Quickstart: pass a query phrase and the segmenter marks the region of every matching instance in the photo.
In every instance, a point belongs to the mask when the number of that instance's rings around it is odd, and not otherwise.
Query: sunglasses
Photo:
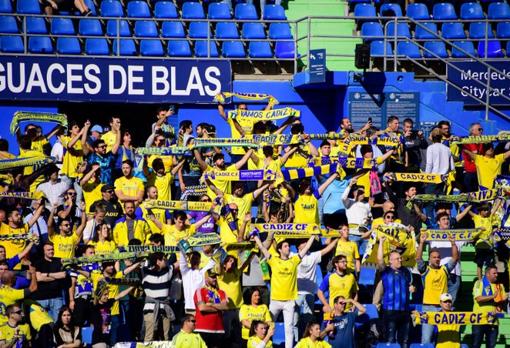
[[[62,223],[61,226],[66,227],[70,226],[70,224],[68,223]]]
[[[67,192],[67,195],[76,196],[76,192]]]
[[[101,145],[97,147],[100,149],[105,148],[108,146],[104,145]]]
[[[478,131],[483,131],[483,128],[478,128]]]
[[[115,193],[114,192],[114,190],[107,190],[104,192],[111,194]]]
[[[190,319],[186,320],[192,323],[196,323],[196,320],[192,319]]]
[[[200,200],[200,202],[211,202],[211,200],[210,199],[206,199],[204,200]]]
[[[388,215],[384,218],[393,219],[394,219],[394,216],[392,215]]]
[[[19,310],[12,313],[14,313],[20,315],[24,312],[21,310]]]

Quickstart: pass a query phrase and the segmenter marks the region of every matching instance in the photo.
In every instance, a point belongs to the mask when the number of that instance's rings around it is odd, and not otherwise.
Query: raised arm
[[[339,239],[337,238],[332,240],[331,240],[329,244],[324,248],[319,252],[321,252],[321,256],[323,256],[327,254],[335,248],[337,244]]]
[[[117,154],[122,139],[121,134],[120,128],[117,124],[115,127],[116,127],[114,131],[116,136],[116,140],[112,148],[111,153],[115,155],[116,154]]]
[[[282,157],[281,155],[280,161],[282,165],[283,166],[287,161],[298,149],[298,147],[296,146],[292,147],[291,146],[290,150],[284,153]]]
[[[253,154],[253,149],[250,148],[239,161],[235,163],[235,166],[237,170],[240,170],[246,163],[251,156],[252,152]]]
[[[268,260],[271,258],[271,255],[267,249],[262,243],[259,237],[257,236],[256,236],[253,238],[257,246],[260,250],[264,256],[265,259]]]
[[[174,175],[180,170],[186,161],[186,159],[182,158],[184,159],[182,159],[177,163],[178,164],[174,166],[171,171],[171,174]]]
[[[472,205],[470,203],[469,205],[465,207],[463,211],[457,214],[455,218],[457,222],[458,222],[464,218],[467,214],[471,212]]]
[[[44,199],[40,199],[39,206],[33,214],[32,218],[29,220],[27,224],[28,224],[29,228],[33,226],[37,221],[41,215],[44,209]]]
[[[227,114],[226,116],[225,110],[223,104],[220,104],[219,102],[218,107],[218,112],[221,117],[226,121],[228,121]]]
[[[427,238],[427,234],[425,233],[421,233],[418,247],[416,255],[416,260],[418,261],[422,261],[423,259],[423,249]],[[452,256],[453,258],[453,255]]]
[[[87,184],[94,175],[96,171],[100,168],[99,164],[95,163],[93,164],[92,165],[91,170],[84,175],[80,181],[80,186]]]
[[[254,199],[255,199],[267,189],[270,185],[270,183],[266,183],[252,192],[253,198]]]
[[[383,248],[384,242],[386,238],[384,238],[386,237],[381,235],[379,239],[379,242],[377,254],[377,267],[379,271],[380,271],[384,270],[386,266],[384,260],[384,252]]]
[[[115,301],[117,301],[130,293],[134,288],[135,287],[131,286],[117,294],[118,295],[114,297]]]
[[[318,189],[319,196],[322,196],[323,193],[326,189],[338,176],[338,172],[336,172],[332,174],[331,173],[330,177],[321,184]]]
[[[92,147],[88,144],[87,139],[88,132],[91,125],[91,123],[88,119],[84,124],[83,128],[81,130],[81,137],[82,149],[84,156],[88,155],[89,153],[93,152],[93,151]]]
[[[311,247],[314,241],[316,236],[314,235],[312,235],[308,240],[305,246],[298,254],[301,259],[305,256]]]
[[[200,153],[197,149],[194,149],[193,152],[196,160],[202,172],[207,170],[208,166],[206,162],[203,159]]]
[[[76,235],[81,239],[81,238],[87,222],[87,220],[84,203],[82,203],[81,206],[81,222],[80,224],[77,228],[75,232]]]

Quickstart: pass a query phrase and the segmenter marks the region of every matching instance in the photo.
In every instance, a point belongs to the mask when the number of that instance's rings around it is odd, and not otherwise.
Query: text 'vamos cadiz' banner
[[[230,91],[232,87],[231,67],[229,61],[210,60],[206,61],[180,60],[101,58],[56,58],[51,57],[1,56],[0,61],[0,100],[42,100],[129,102],[152,103],[156,102],[203,103],[212,103],[215,95],[223,91]]]

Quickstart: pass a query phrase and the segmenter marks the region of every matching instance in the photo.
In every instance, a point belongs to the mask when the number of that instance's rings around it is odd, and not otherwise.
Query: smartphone
[[[372,123],[372,119],[370,116],[368,119],[368,122]]]
[[[169,106],[169,111],[173,112],[173,114],[177,114],[178,112],[178,105],[173,104]]]

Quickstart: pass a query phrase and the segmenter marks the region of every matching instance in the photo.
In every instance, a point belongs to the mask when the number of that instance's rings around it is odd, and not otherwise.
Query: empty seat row
[[[468,58],[470,55],[489,58],[503,58],[504,54],[500,42],[496,40],[490,40],[487,49],[487,56],[485,53],[485,43],[480,42],[476,50],[473,42],[467,41],[453,41],[454,45],[451,49],[451,58]],[[437,41],[433,42],[426,42],[422,53],[417,45],[411,42],[398,42],[397,47],[397,54],[413,58],[449,58],[450,56],[447,50],[446,45],[442,42]],[[390,42],[386,42],[386,52],[384,52],[385,48],[384,41],[380,40],[376,40],[371,42],[370,46],[371,56],[376,57],[391,56],[395,53]],[[507,56],[510,56],[510,40],[506,47]]]
[[[113,40],[111,47],[105,38],[87,38],[84,45],[84,53],[91,55],[108,55],[112,52],[115,56],[119,50],[120,55],[137,55],[138,51],[134,40],[128,39]],[[169,41],[167,45],[167,52],[170,57],[189,57],[193,56],[200,57],[219,57],[218,49],[215,42],[210,42],[209,48],[206,41],[195,42],[193,55],[189,42],[184,40]],[[276,42],[274,53],[269,42],[261,41],[253,41],[248,44],[248,56],[252,58],[270,58],[274,57],[283,59],[295,57],[294,42]],[[67,54],[74,55],[83,53],[80,42],[77,38],[57,38],[56,43],[56,52],[60,54]],[[0,51],[6,53],[24,53],[24,48],[22,36],[1,36],[0,41]],[[29,37],[28,42],[28,51],[32,53],[55,53],[50,37]],[[140,40],[139,53],[143,56],[164,56],[165,52],[161,40]],[[222,56],[229,58],[245,58],[247,55],[242,42],[227,41],[222,43]]]
[[[492,27],[485,22],[471,22],[469,28],[469,38],[478,40],[497,37],[503,39],[510,38],[510,22],[499,22],[496,26],[496,35],[492,32]],[[414,34],[414,38],[421,40],[427,40],[438,39],[438,25],[433,22],[423,22],[416,26]],[[459,22],[448,22],[441,25],[441,35],[446,39],[467,39],[463,24]],[[361,36],[367,41],[375,40],[384,38],[384,30],[382,26],[379,22],[364,22],[361,28]],[[402,37],[411,38],[411,32],[407,23],[399,23],[395,26],[394,22],[389,22],[387,26],[387,35],[390,40],[395,36],[395,29],[398,38]]]
[[[432,18],[436,20],[452,20],[457,19],[457,15],[454,6],[450,3],[436,3],[433,8]],[[475,2],[468,2],[461,5],[460,18],[468,20],[477,19],[485,19],[486,17],[480,4]],[[497,2],[489,4],[487,18],[492,19],[510,19],[510,5],[504,2]],[[407,16],[416,20],[424,20],[431,19],[427,6],[422,3],[412,3],[407,6],[406,15]],[[375,6],[368,3],[360,3],[355,6],[354,13],[355,17],[373,17],[377,16]],[[378,13],[382,16],[394,17],[393,16],[401,17],[403,13],[399,4],[395,3],[385,3],[380,8]]]

